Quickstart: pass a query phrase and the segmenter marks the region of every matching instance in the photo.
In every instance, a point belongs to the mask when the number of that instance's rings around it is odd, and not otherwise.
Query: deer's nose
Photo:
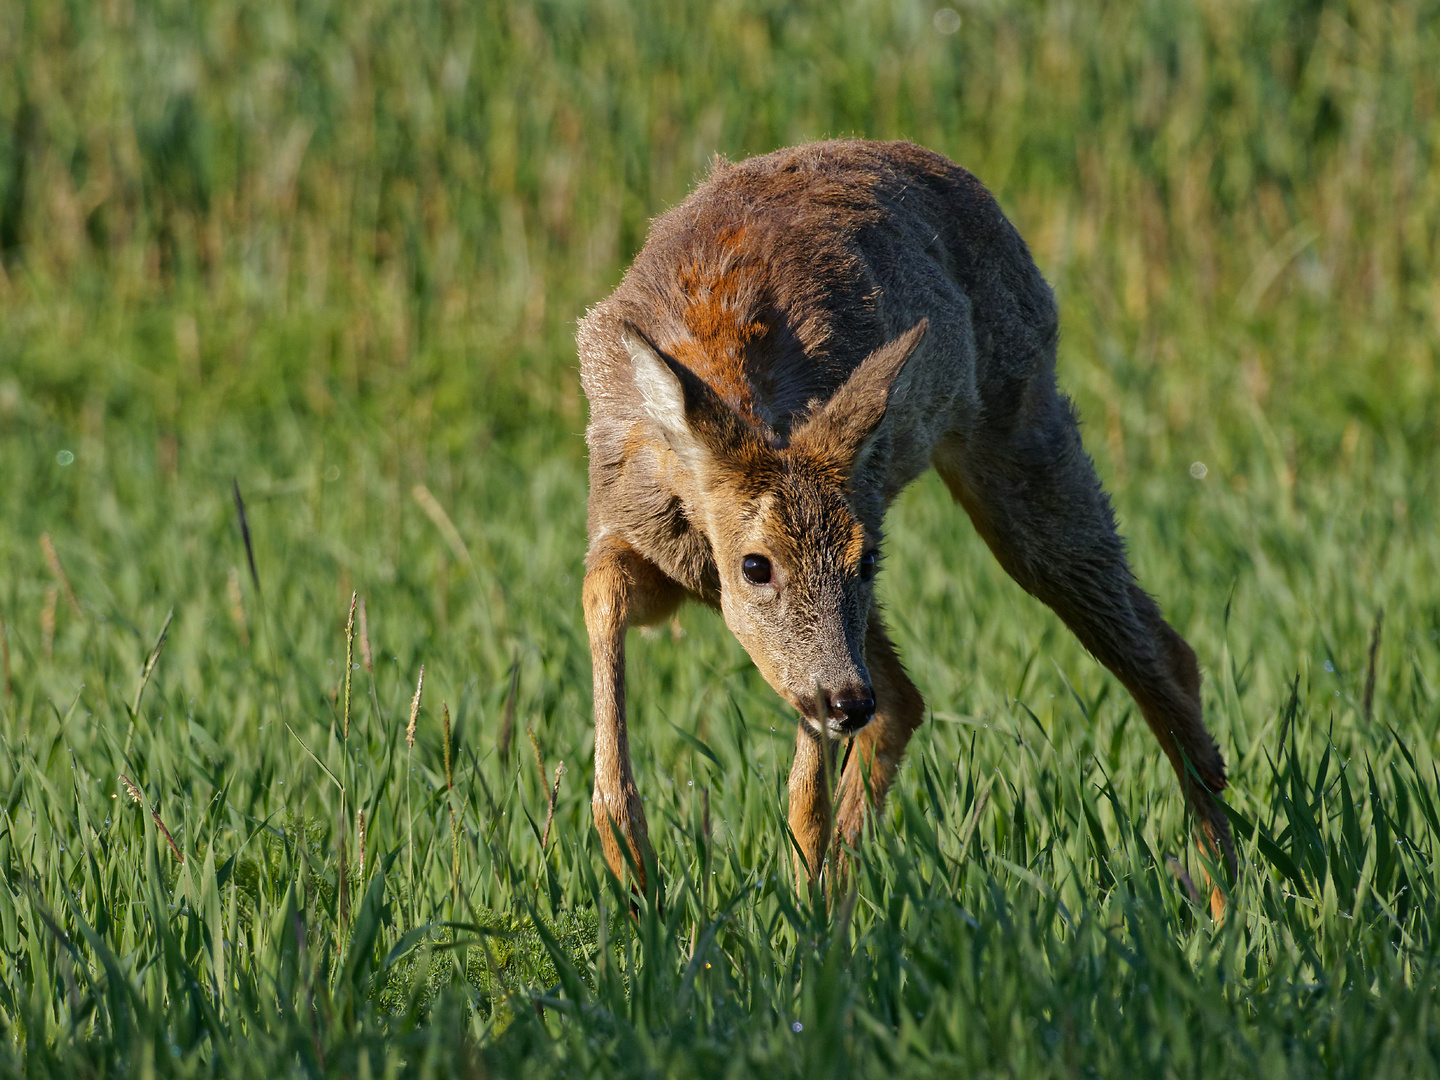
[[[830,703],[829,718],[848,732],[857,731],[867,725],[873,717],[875,705],[874,696],[865,696],[853,695]]]

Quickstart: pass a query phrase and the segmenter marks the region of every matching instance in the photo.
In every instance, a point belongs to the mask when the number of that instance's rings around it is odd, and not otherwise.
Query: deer
[[[1077,412],[1056,382],[1058,306],[1023,240],[980,180],[939,154],[911,143],[851,140],[813,142],[732,163],[721,158],[687,198],[652,222],[646,241],[613,293],[586,312],[576,331],[581,380],[589,406],[588,544],[581,598],[593,665],[595,740],[592,812],[610,870],[643,894],[654,857],[630,758],[625,693],[626,630],[666,621],[686,599],[715,608],[769,685],[799,714],[788,810],[798,888],[815,887],[833,844],[853,844],[882,804],[927,706],[899,657],[875,594],[887,509],[906,486],[933,467],[1006,573],[1051,609],[1130,694],[1178,778],[1204,852],[1236,874],[1235,848],[1219,793],[1227,786],[1226,762],[1203,720],[1197,656],[1135,579],[1108,498],[1081,441]],[[1215,884],[1210,909],[1220,919],[1225,899]],[[836,747],[848,744],[836,786]]]

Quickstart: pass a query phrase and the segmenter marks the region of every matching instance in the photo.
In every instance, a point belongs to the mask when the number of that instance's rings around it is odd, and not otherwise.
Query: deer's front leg
[[[637,871],[636,887],[643,894],[646,888],[645,863],[651,853],[645,816],[632,771],[626,724],[625,691],[625,634],[630,625],[643,625],[669,615],[684,597],[683,589],[631,547],[616,540],[592,548],[583,587],[583,606],[592,655],[595,717],[595,781],[591,807],[609,866],[621,881],[627,880],[627,858],[616,838],[616,830],[623,837]]]
[[[832,791],[837,742],[824,738],[802,718],[798,725],[796,749],[788,784],[790,798],[788,820],[799,851],[795,853],[795,871],[797,890],[801,891],[818,879],[829,851],[832,834]]]
[[[866,659],[870,672],[876,706],[874,720],[856,735],[841,782],[840,806],[837,825],[840,837],[845,843],[856,844],[868,816],[881,808],[910,738],[923,721],[925,707],[923,697],[910,679],[884,627],[879,611],[875,609],[871,616],[866,638]]]

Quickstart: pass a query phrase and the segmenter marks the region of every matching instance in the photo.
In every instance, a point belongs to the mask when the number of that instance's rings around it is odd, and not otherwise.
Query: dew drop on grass
[[[1326,671],[1333,673],[1335,669],[1332,662],[1328,659],[1324,662],[1323,666]]]
[[[792,1022],[791,1028],[793,1032],[798,1033],[803,1030],[803,1025],[799,1020]]]
[[[57,453],[56,460],[59,465],[63,467],[72,464],[74,460],[74,454],[68,450],[62,450]]]

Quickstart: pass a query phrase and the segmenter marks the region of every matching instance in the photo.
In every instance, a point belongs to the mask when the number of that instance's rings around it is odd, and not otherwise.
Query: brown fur
[[[584,597],[595,668],[597,742],[594,810],[610,864],[619,875],[627,866],[611,826],[625,838],[637,868],[649,846],[630,767],[624,705],[625,628],[664,617],[687,595],[719,609],[770,684],[803,715],[789,790],[799,876],[817,876],[835,832],[852,839],[883,798],[925,706],[887,636],[861,564],[880,547],[885,510],[905,486],[933,464],[1007,572],[1055,611],[1136,699],[1199,819],[1206,846],[1235,869],[1228,823],[1212,794],[1226,786],[1224,762],[1202,721],[1195,655],[1133,580],[1108,502],[1082,446],[1071,404],[1055,386],[1056,305],[1021,239],[977,179],[938,155],[907,143],[815,143],[716,168],[686,201],[654,222],[649,239],[615,293],[588,313],[578,332],[582,379],[590,405],[590,547]],[[827,738],[853,736],[832,823]],[[746,555],[769,559],[771,580],[758,586],[743,576]]]

